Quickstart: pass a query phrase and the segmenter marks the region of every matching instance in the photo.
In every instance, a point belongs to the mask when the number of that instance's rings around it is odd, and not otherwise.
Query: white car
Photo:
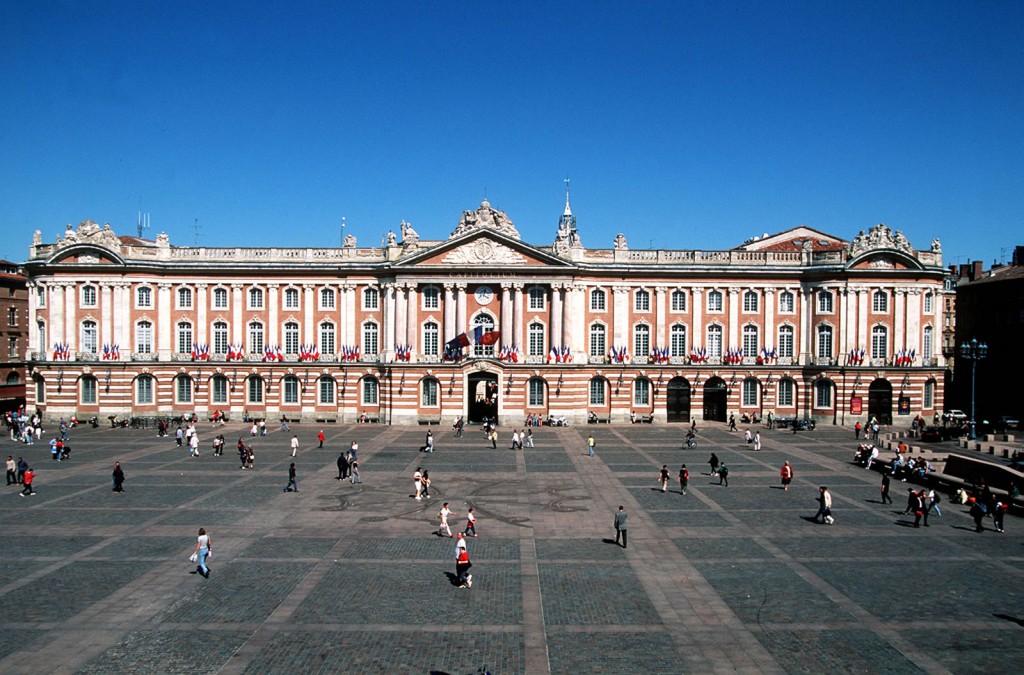
[[[954,409],[944,412],[943,417],[950,420],[955,421],[965,421],[968,419],[967,415],[963,411]]]

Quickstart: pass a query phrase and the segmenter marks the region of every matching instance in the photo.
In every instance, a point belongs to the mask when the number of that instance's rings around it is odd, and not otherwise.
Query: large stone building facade
[[[943,407],[942,301],[944,268],[938,242],[916,251],[902,234],[880,224],[848,241],[803,226],[725,250],[633,250],[620,233],[610,249],[585,248],[567,201],[550,247],[525,244],[509,217],[486,202],[464,213],[448,239],[427,241],[405,223],[381,247],[359,248],[351,235],[340,248],[204,248],[172,245],[164,234],[151,241],[122,236],[87,220],[46,245],[37,231],[25,269],[29,287],[29,402],[52,415],[156,415],[190,412],[347,422],[363,417],[395,425],[492,417],[517,425],[528,415],[561,415],[580,423],[591,413],[614,422],[651,414],[657,423],[727,419],[731,413],[815,418],[821,423],[851,424],[875,414],[882,420],[930,416]]]
[[[26,371],[24,359],[30,333],[27,294],[26,279],[20,272],[17,264],[4,260],[0,260],[0,291],[5,315],[0,324],[0,388],[0,411],[16,410],[25,404],[25,387]]]

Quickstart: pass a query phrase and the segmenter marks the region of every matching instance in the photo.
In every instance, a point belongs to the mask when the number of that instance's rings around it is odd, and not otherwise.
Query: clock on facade
[[[492,290],[489,286],[484,285],[477,288],[475,296],[479,304],[486,305],[492,301],[494,294]]]

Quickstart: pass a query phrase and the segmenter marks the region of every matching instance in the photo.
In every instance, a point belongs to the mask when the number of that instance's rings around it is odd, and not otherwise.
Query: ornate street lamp
[[[986,358],[988,349],[985,343],[979,343],[975,337],[968,342],[960,344],[960,358],[971,362],[971,392],[970,403],[969,440],[975,440],[976,436],[975,431],[975,391],[976,369],[977,362]]]

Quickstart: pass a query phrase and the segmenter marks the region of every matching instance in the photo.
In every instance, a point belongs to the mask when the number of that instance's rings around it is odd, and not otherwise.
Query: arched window
[[[646,324],[639,324],[634,327],[634,334],[633,355],[639,357],[650,356],[650,327]]]
[[[379,351],[379,329],[376,323],[372,322],[367,322],[363,324],[361,353],[365,356],[376,356]]]
[[[888,329],[884,326],[876,326],[872,328],[871,343],[871,359],[886,359],[888,356]]]
[[[299,404],[299,381],[297,377],[293,375],[288,375],[282,379],[283,401],[286,404]]]
[[[742,405],[745,407],[755,407],[758,405],[760,390],[760,382],[755,378],[749,377],[744,379],[742,386]]]
[[[177,333],[177,352],[180,354],[188,354],[192,352],[193,338],[193,331],[191,323],[183,321],[178,323],[176,327]]]
[[[929,360],[933,357],[933,342],[934,344],[933,329],[930,325],[923,328],[922,341],[922,359]]]
[[[249,309],[257,310],[263,308],[264,304],[264,295],[262,289],[256,288],[250,288],[248,293]]]
[[[175,394],[177,403],[190,403],[192,400],[192,381],[190,377],[186,375],[180,375],[175,378]]]
[[[606,406],[606,394],[608,385],[606,379],[602,377],[593,377],[589,383],[589,404],[592,406]]]
[[[605,311],[606,307],[606,294],[604,290],[600,289],[592,289],[590,296],[590,305],[592,311]]]
[[[179,287],[177,294],[178,309],[188,309],[192,308],[192,290],[185,287]]]
[[[495,322],[493,317],[486,313],[479,313],[474,320],[474,327],[478,327],[482,328],[484,333],[489,333],[493,331],[495,327]],[[473,346],[473,353],[475,356],[488,357],[493,357],[495,348],[493,343],[489,344],[484,344],[478,343]]]
[[[818,292],[818,313],[827,313],[829,314],[833,312],[833,295],[831,291],[823,290]]]
[[[530,310],[542,310],[545,308],[547,292],[545,288],[540,286],[533,286],[528,289],[529,307]]]
[[[793,292],[787,290],[780,293],[779,296],[779,313],[786,313],[790,314],[795,312],[795,297]]]
[[[885,291],[877,290],[872,295],[872,312],[877,313],[888,313],[888,295]]]
[[[759,311],[759,297],[758,293],[752,290],[749,290],[743,293],[743,313],[755,313]]]
[[[923,312],[926,314],[932,314],[934,310],[934,295],[930,292],[924,293],[923,302]]]
[[[224,355],[228,352],[228,324],[223,321],[215,321],[212,326],[212,336],[213,340],[212,349],[213,354]]]
[[[794,328],[789,325],[783,325],[779,327],[778,336],[777,355],[781,358],[793,358],[794,352]]]
[[[289,309],[296,310],[300,308],[299,291],[294,288],[287,288],[284,292],[284,308]]]
[[[634,302],[634,310],[637,312],[650,312],[650,294],[647,290],[639,289],[635,291]]]
[[[538,377],[533,377],[528,382],[528,405],[531,407],[541,407],[545,405],[545,392],[546,388],[544,380]]]
[[[437,310],[440,306],[440,292],[438,286],[427,286],[421,290],[422,300],[422,306],[424,310]]]
[[[421,394],[421,405],[425,407],[434,407],[438,406],[439,398],[439,384],[437,379],[433,378],[426,378],[422,381]]]
[[[138,308],[143,309],[152,308],[152,289],[149,287],[143,286],[136,289],[136,303]]]
[[[91,354],[98,353],[98,330],[96,322],[91,320],[82,321],[81,351]]]
[[[264,328],[261,323],[254,321],[249,323],[248,327],[249,343],[249,353],[260,354],[264,353]]]
[[[46,403],[46,390],[45,381],[43,377],[37,375],[34,379],[35,386],[36,400],[39,403]]]
[[[426,355],[435,356],[439,355],[439,339],[440,335],[439,330],[439,326],[436,322],[428,321],[423,325],[423,344],[422,353]]]
[[[264,383],[262,378],[257,376],[250,376],[247,381],[247,386],[248,402],[256,404],[263,402],[264,394]]]
[[[821,359],[830,359],[833,355],[833,328],[828,325],[820,325],[817,329],[817,357]]]
[[[743,327],[742,340],[743,357],[757,357],[760,348],[759,341],[759,328],[755,325],[747,325]]]
[[[330,310],[335,308],[335,293],[333,289],[327,288],[322,288],[320,291],[320,309]]]
[[[9,385],[16,385],[20,383],[20,375],[16,372],[12,372],[7,375],[6,384]]]
[[[150,354],[153,350],[153,324],[149,321],[143,320],[136,323],[136,340],[135,342],[136,352],[140,354]]]
[[[706,349],[708,358],[722,358],[722,348],[723,337],[722,326],[715,324],[707,326],[706,339]]]
[[[795,381],[789,378],[784,378],[779,380],[777,394],[777,404],[781,407],[793,407],[795,398]]]
[[[297,355],[299,351],[299,323],[290,321],[284,324],[283,331],[284,342],[283,349],[284,353],[288,355]]]
[[[362,385],[362,403],[365,405],[378,405],[378,382],[376,378],[371,377],[363,378]]]
[[[377,310],[379,306],[379,293],[377,289],[371,287],[369,288],[365,288],[363,292],[363,310]]]
[[[324,376],[319,379],[319,396],[318,400],[320,404],[333,404],[335,399],[335,390],[336,384],[333,378]]]
[[[650,406],[650,401],[651,381],[646,378],[638,378],[634,381],[633,392],[633,404],[637,406]]]
[[[685,325],[681,324],[672,324],[670,331],[670,356],[675,357],[683,357],[687,355],[686,344],[687,329]]]
[[[216,309],[228,309],[228,291],[224,288],[215,288],[213,291],[213,307]]]
[[[923,401],[923,409],[931,409],[934,407],[935,381],[933,380],[925,381]]]
[[[154,388],[152,375],[142,374],[136,380],[136,403],[142,405],[148,405],[153,403]]]
[[[831,381],[827,379],[820,379],[815,382],[815,408],[831,408],[832,404],[832,395],[833,385]]]
[[[97,290],[95,286],[91,285],[86,285],[81,288],[81,307],[97,307]]]
[[[319,329],[319,348],[321,355],[333,355],[337,352],[335,340],[335,327],[332,323],[325,321],[320,324]]]
[[[707,312],[722,312],[724,304],[723,293],[717,290],[711,290],[707,296]]]
[[[217,404],[228,404],[229,383],[226,377],[222,375],[216,375],[210,380],[212,403]]]
[[[41,352],[46,353],[50,346],[47,343],[47,333],[45,321],[39,320],[37,322],[38,347]]]
[[[84,405],[95,405],[97,402],[97,381],[95,377],[89,376],[83,376],[80,381],[80,402]]]
[[[671,311],[676,312],[685,312],[687,305],[686,293],[681,290],[677,289],[672,291],[670,298],[671,298]]]
[[[590,326],[589,335],[589,353],[590,357],[598,359],[605,357],[607,354],[606,333],[606,329],[604,325],[595,323]]]
[[[543,356],[545,353],[545,326],[539,322],[531,322],[528,328],[528,356]]]

